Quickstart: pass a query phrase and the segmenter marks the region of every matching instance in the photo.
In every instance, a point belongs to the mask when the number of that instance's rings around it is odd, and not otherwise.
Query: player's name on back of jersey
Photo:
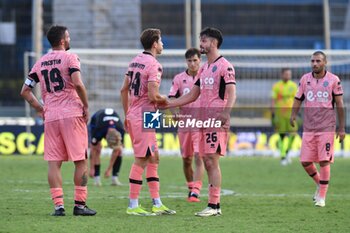
[[[131,63],[129,66],[129,67],[134,68],[144,69],[145,67],[145,65],[140,63],[134,62],[135,63]]]
[[[59,64],[61,64],[61,59],[52,59],[54,60],[49,60],[41,62],[41,66],[49,66]]]

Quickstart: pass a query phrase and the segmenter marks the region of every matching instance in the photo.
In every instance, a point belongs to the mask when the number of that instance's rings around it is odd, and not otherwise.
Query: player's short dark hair
[[[281,72],[282,74],[287,71],[291,71],[291,68],[287,67],[285,67],[281,69]]]
[[[317,50],[319,51],[315,51],[312,55],[314,56],[318,55],[322,55],[325,61],[327,61],[327,57],[325,53],[323,51]]]
[[[159,40],[161,36],[161,32],[160,29],[154,28],[147,28],[141,33],[140,40],[142,45],[145,50],[153,48],[152,47],[153,43],[158,41]]]
[[[47,33],[47,38],[49,42],[52,47],[57,47],[62,39],[64,39],[65,35],[66,30],[67,32],[67,27],[58,25],[54,25],[50,27]]]
[[[203,29],[200,33],[200,37],[205,36],[211,37],[217,39],[218,43],[218,46],[217,46],[219,49],[223,41],[223,37],[221,31],[218,29],[211,27],[207,27]]]
[[[197,55],[199,59],[201,57],[201,53],[200,53],[199,49],[195,48],[191,48],[187,50],[185,54],[185,58],[188,59],[196,55]]]

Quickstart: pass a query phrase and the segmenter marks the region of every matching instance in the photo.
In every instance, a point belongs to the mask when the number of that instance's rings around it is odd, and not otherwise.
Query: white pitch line
[[[221,196],[227,196],[231,195],[239,197],[243,197],[272,198],[276,198],[295,197],[297,198],[312,197],[312,193],[306,194],[279,194],[275,193],[275,194],[269,193],[271,194],[255,193],[236,193],[231,190],[222,189]],[[117,190],[113,191],[113,193],[108,192],[99,192],[99,195],[93,195],[96,194],[96,190],[93,192],[90,191],[89,199],[128,199],[128,192],[126,189],[125,191]],[[185,198],[188,196],[182,192],[168,192],[161,195],[162,198],[172,198],[174,199]],[[29,193],[40,193],[47,192],[47,190],[37,189],[33,190],[27,189],[13,189],[12,192]],[[328,197],[339,198],[343,198],[350,199],[350,194],[329,194]],[[138,199],[146,199],[150,198],[147,192],[143,192],[146,194],[141,194]],[[65,192],[67,199],[73,199],[69,196],[73,196],[73,191],[71,190]],[[209,196],[205,193],[200,196],[203,197]]]
[[[235,193],[231,190],[227,190],[228,192],[225,191],[220,194],[223,196],[231,195],[239,197],[268,198],[283,198],[290,197],[299,198],[312,197],[312,194],[270,194],[248,193]],[[128,199],[128,191],[121,192],[106,193],[104,192],[97,195],[92,195],[91,191],[88,200],[99,200],[106,199],[110,200],[121,199]],[[163,198],[180,199],[184,199],[188,196],[183,193],[177,193],[169,192],[160,196]],[[48,190],[39,190],[17,189],[13,189],[14,192],[27,193],[39,192],[38,193],[46,192]],[[339,199],[350,199],[350,195],[346,194],[329,194],[328,197]],[[73,200],[73,193],[73,191],[65,192],[65,200]],[[138,199],[150,199],[148,192],[143,192],[146,194],[141,194]],[[22,199],[29,200],[35,199],[29,196],[25,196],[27,197],[22,197]],[[205,194],[200,197],[207,197],[207,195]],[[51,200],[48,194],[47,200]]]
[[[180,192],[167,192],[167,193],[160,195],[164,198],[183,198],[187,197],[186,193]],[[116,192],[113,192],[113,196],[110,196],[110,198],[125,199],[129,198],[128,197],[129,192],[127,190],[123,191],[119,190],[120,191],[116,190]],[[11,191],[15,192],[26,193],[37,193],[48,192],[48,190],[38,189],[14,189]],[[221,195],[224,196],[230,195],[234,195],[234,191],[230,190],[222,189],[221,191]],[[107,197],[105,196],[98,195],[98,198],[95,197],[90,194],[89,199],[102,199]],[[139,198],[142,199],[149,198],[149,196],[147,195],[140,195]],[[204,194],[200,196],[209,196],[206,194]],[[104,195],[104,192],[99,193]],[[69,191],[65,193],[69,193],[72,191]],[[110,195],[111,193],[107,194]]]
[[[312,197],[312,193],[305,194],[299,193],[238,193],[232,190],[226,189],[221,189],[221,196],[227,196],[234,195],[232,196],[251,197],[262,197],[260,198],[268,197],[275,198],[294,197],[298,197],[302,198],[307,197]],[[103,186],[101,188],[95,187],[92,192],[90,188],[89,194],[89,199],[103,199],[107,198],[112,199],[128,199],[129,190],[121,190],[116,187],[111,193],[110,189],[104,191]],[[183,186],[169,185],[165,187],[169,189],[184,190],[179,192],[168,192],[162,193],[161,197],[166,198],[187,198],[187,187]],[[0,183],[23,184],[47,184],[47,182],[35,180],[31,180],[29,183],[27,180],[4,180],[0,182]],[[48,189],[22,189],[16,188],[11,190],[14,192],[29,193],[37,193],[48,192]],[[327,196],[335,198],[343,198],[350,199],[350,194],[337,194],[329,193]],[[148,199],[149,197],[148,191],[144,190],[139,197],[141,199]],[[203,187],[201,197],[208,197],[208,189]],[[69,195],[73,193],[73,189],[66,189],[65,193]],[[73,182],[64,182],[64,184],[69,185],[73,185]],[[107,187],[108,183],[104,186]],[[128,187],[125,184],[124,187]],[[93,195],[97,193],[99,195]],[[88,185],[91,187],[92,185]],[[70,199],[69,197],[66,199]],[[164,186],[164,184],[161,185]]]
[[[291,194],[279,194],[255,193],[235,193],[235,196],[240,196],[257,197],[312,197],[313,195],[313,193],[305,194],[289,193]],[[350,198],[350,194],[329,194],[326,196],[330,197],[328,196],[339,198]]]

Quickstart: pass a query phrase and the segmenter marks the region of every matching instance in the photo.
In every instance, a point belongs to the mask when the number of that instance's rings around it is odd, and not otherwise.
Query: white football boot
[[[112,176],[112,180],[111,185],[114,186],[122,186],[122,184],[119,180],[117,176]]]
[[[214,209],[210,207],[206,207],[205,209],[199,212],[195,213],[195,216],[203,217],[216,216],[218,215],[218,209]],[[221,209],[220,212],[221,214]]]
[[[325,207],[325,199],[319,198],[318,199],[315,204],[316,207]]]

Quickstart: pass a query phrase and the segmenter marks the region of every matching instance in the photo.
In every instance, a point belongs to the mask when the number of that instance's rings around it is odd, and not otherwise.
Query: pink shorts
[[[44,129],[45,140],[44,141],[44,159],[47,161],[78,161],[87,159],[88,137],[87,131],[87,127],[86,123],[82,117],[72,117],[49,122],[45,122]]]
[[[315,162],[317,163],[321,161],[328,161],[332,163],[333,163],[334,159],[334,141],[335,133],[333,132],[324,132],[320,133],[308,132],[304,132],[302,136],[302,141],[300,161],[303,162]]]
[[[199,144],[198,146],[199,140],[199,132],[197,131],[192,131],[180,132],[179,130],[178,134],[180,145],[181,154],[183,158],[185,158],[193,156],[194,154],[199,152]]]
[[[211,154],[217,153],[223,156],[226,154],[229,132],[221,127],[220,129],[201,129],[199,132],[199,153],[200,155]]]
[[[155,154],[153,153],[158,151],[158,147],[156,137],[156,133],[154,129],[143,129],[143,121],[139,120],[127,120],[128,132],[131,138],[133,146],[134,154],[135,157],[145,157],[149,153],[152,157],[153,155]]]

